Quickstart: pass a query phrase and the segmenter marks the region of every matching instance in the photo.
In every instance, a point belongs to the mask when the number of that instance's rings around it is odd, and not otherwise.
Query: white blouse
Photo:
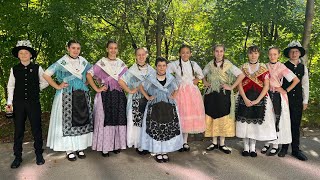
[[[168,64],[167,72],[170,73],[175,73],[175,77],[177,80],[179,84],[193,84],[193,80],[196,78],[201,79],[203,79],[204,76],[200,67],[196,62],[192,61],[189,60],[185,62],[186,61],[181,60],[181,63],[183,74],[182,76],[181,68],[179,65],[179,60],[177,60]],[[192,70],[192,67],[195,75],[194,77]],[[192,66],[191,65],[192,62]]]

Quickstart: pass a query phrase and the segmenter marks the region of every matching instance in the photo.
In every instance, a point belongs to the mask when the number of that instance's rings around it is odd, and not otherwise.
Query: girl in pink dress
[[[184,143],[182,148],[178,151],[189,151],[190,148],[187,142],[189,132],[190,133],[199,133],[204,132],[205,128],[205,118],[204,107],[201,94],[197,86],[199,80],[204,77],[201,69],[197,63],[193,61],[190,61],[191,55],[192,55],[190,46],[183,44],[179,49],[179,53],[180,57],[179,60],[172,62],[168,64],[168,73],[174,73],[178,83],[179,87],[175,97],[177,104],[179,114],[181,121],[181,126],[183,134]]]
[[[291,135],[290,115],[288,101],[287,92],[291,91],[300,81],[296,75],[283,64],[277,61],[280,55],[280,50],[276,47],[270,47],[268,54],[269,58],[269,62],[267,65],[270,75],[270,87],[268,93],[272,101],[276,122],[277,139],[268,143],[262,148],[261,153],[265,154],[265,153],[269,156],[273,156],[277,154],[279,150],[278,144],[288,144],[292,142]],[[285,91],[281,86],[284,78],[289,82],[293,82]],[[270,144],[269,143],[273,143],[272,148],[269,152]]]

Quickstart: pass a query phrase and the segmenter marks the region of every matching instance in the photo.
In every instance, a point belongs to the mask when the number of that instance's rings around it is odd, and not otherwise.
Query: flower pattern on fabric
[[[72,126],[72,93],[70,92],[64,92],[62,95],[62,111],[63,136],[76,136],[86,134],[92,132],[93,132],[92,109],[90,104],[91,100],[90,99],[90,95],[88,91],[85,91],[85,94],[87,105],[89,109],[89,115],[90,123],[83,126]]]
[[[161,101],[161,102],[153,104],[148,107],[148,111],[146,121],[146,133],[152,137],[154,139],[158,141],[166,141],[171,139],[179,135],[180,135],[180,126],[178,116],[175,105],[170,103],[168,103]],[[167,114],[164,114],[163,111],[167,111]]]
[[[144,98],[140,98],[142,99],[133,99],[132,101],[132,105],[133,125],[138,127],[142,127],[142,121],[144,113],[145,108],[147,104],[147,100]]]

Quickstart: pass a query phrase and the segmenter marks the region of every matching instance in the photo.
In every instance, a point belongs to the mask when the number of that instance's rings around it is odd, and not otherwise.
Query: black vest
[[[298,101],[300,102],[301,100],[301,105],[303,100],[302,91],[302,77],[303,77],[305,73],[304,68],[305,68],[303,64],[301,63],[300,63],[296,66],[289,61],[285,62],[287,63],[284,63],[287,68],[289,69],[299,78],[300,82],[289,92],[288,91],[288,96],[289,100],[297,102]],[[287,89],[292,83],[293,82],[289,82],[284,78],[282,87],[284,88],[282,89]]]
[[[13,74],[15,78],[15,85],[13,98],[13,102],[29,101],[34,102],[39,102],[39,94],[40,90],[39,83],[39,65],[32,63],[31,63],[27,66],[22,65],[24,64],[19,63],[19,64],[14,66],[13,69]]]

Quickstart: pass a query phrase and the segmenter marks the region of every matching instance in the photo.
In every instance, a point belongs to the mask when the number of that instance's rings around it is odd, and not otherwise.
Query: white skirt
[[[290,111],[289,112],[288,98],[283,96],[288,96],[286,95],[282,95],[281,93],[281,112],[279,126],[279,132],[277,132],[277,134],[278,138],[276,140],[272,141],[268,142],[270,143],[277,144],[288,144],[292,142],[291,128]]]
[[[267,96],[265,113],[264,122],[260,125],[261,124],[256,124],[244,122],[236,121],[236,136],[240,138],[249,138],[261,141],[268,141],[277,139],[276,129],[275,124],[275,116],[273,112],[273,106],[271,100],[269,96]]]

